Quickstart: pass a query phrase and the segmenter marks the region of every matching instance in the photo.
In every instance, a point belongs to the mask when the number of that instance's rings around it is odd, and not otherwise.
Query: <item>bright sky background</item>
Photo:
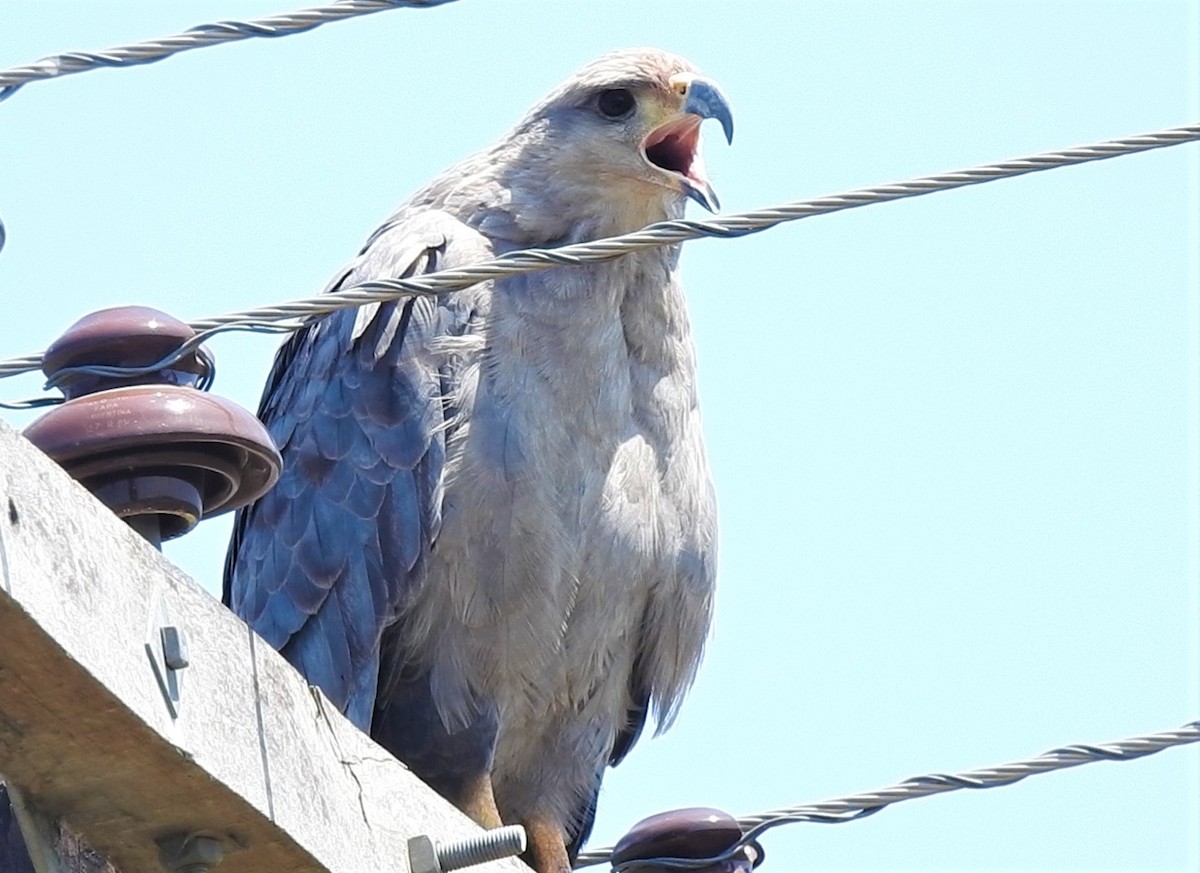
[[[676,728],[642,745],[606,782],[593,846],[609,844],[646,813],[702,803],[742,814],[884,786],[916,774],[996,764],[1062,745],[1167,729],[1200,717],[1200,147],[1192,145],[799,222],[748,239],[688,244],[683,260],[700,360],[706,432],[721,505],[720,597],[708,658]],[[1200,13],[1195,2],[585,2],[463,0],[434,10],[385,12],[297,36],[200,50],[143,68],[95,72],[30,85],[0,106],[0,211],[9,235],[0,259],[0,359],[41,350],[74,319],[103,306],[144,302],[187,319],[313,294],[407,194],[453,162],[497,137],[534,101],[583,62],[608,49],[646,43],[684,53],[725,86],[738,122],[733,147],[708,130],[707,164],[728,212],[1200,121]],[[1192,746],[1133,763],[1091,765],[988,792],[966,792],[900,805],[856,824],[784,827],[767,835],[767,870],[1200,870],[1200,750]],[[140,2],[0,1],[0,66],[173,33],[206,21],[286,11],[289,0]],[[254,409],[277,338],[237,334],[216,340],[219,392]],[[230,520],[218,519],[165,551],[215,593]],[[4,400],[37,395],[37,378],[0,382]]]

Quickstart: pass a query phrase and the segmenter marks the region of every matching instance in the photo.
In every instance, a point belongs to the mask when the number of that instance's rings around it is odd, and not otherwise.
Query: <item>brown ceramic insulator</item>
[[[259,419],[232,402],[189,386],[203,370],[204,362],[191,353],[157,375],[157,384],[145,384],[153,376],[138,376],[126,383],[116,377],[77,374],[61,386],[70,399],[32,423],[23,434],[120,516],[142,531],[157,530],[159,540],[186,534],[200,519],[245,505],[265,493],[278,477],[282,460]],[[139,306],[99,312],[80,320],[52,346],[43,360],[48,379],[62,368],[101,364],[111,366],[147,366],[165,357],[193,335],[191,329],[171,317]]]
[[[710,808],[697,807],[680,809],[653,815],[635,824],[616,845],[610,861],[615,866],[631,861],[665,858],[701,859],[717,856],[731,849],[742,837],[743,833],[736,820],[725,812]]]
[[[50,345],[43,357],[42,370],[48,379],[62,378],[58,386],[68,399],[105,389],[140,384],[194,385],[205,370],[205,365],[194,351],[165,368],[145,375],[102,376],[87,374],[60,375],[61,370],[81,366],[146,367],[164,358],[194,336],[194,331],[186,324],[166,314],[147,307],[127,306],[96,311],[80,319]]]

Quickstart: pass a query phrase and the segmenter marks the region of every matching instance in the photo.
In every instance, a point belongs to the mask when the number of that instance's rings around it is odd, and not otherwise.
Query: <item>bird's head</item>
[[[705,173],[700,144],[700,127],[705,118],[718,120],[728,141],[732,139],[733,121],[729,106],[719,87],[680,56],[652,49],[630,49],[607,54],[584,66],[532,109],[514,131],[509,143],[520,148],[523,160],[517,165],[532,168],[551,189],[558,209],[606,207],[614,220],[606,232],[632,230],[650,221],[681,214],[684,198],[691,198],[712,212],[719,208],[717,197]]]

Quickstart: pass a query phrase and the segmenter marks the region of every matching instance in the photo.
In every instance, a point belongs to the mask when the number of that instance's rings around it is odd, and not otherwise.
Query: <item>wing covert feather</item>
[[[226,563],[224,601],[363,729],[368,730],[378,678],[380,636],[422,580],[425,558],[440,525],[445,440],[452,426],[443,397],[456,386],[456,363],[437,348],[439,339],[469,332],[476,303],[487,290],[478,288],[432,298],[373,304],[332,314],[309,324],[280,347],[258,411],[284,456],[283,473],[272,491],[238,514]],[[490,257],[486,239],[444,213],[429,211],[411,215],[400,213],[375,233],[357,259],[332,283],[329,290],[375,279],[417,275]]]

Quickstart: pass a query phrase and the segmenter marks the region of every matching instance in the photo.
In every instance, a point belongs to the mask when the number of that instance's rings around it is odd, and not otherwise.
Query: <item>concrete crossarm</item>
[[[406,839],[420,833],[445,841],[479,833],[476,827],[347,721],[248,627],[141,539],[28,442],[0,422],[0,770],[41,812],[62,817],[125,872],[159,870],[156,838],[197,832],[221,838],[227,853],[215,873],[276,873],[298,871],[380,873],[408,871]],[[163,621],[184,631],[190,664],[175,674],[181,681],[177,717],[173,717],[152,661]],[[475,868],[486,873],[529,873],[519,862],[509,860]]]

